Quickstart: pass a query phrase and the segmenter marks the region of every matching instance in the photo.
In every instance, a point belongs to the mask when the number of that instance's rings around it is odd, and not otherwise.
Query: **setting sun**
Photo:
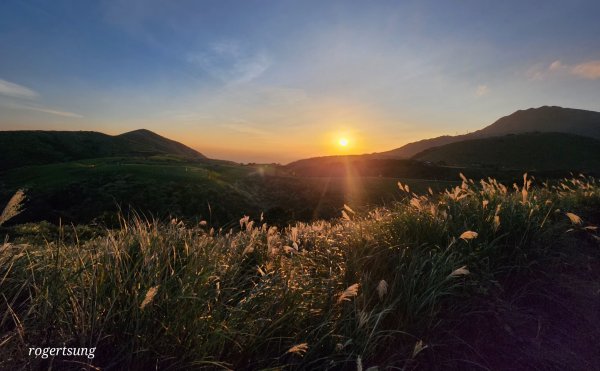
[[[339,145],[343,147],[346,147],[349,143],[348,139],[344,138],[340,138],[338,142]]]

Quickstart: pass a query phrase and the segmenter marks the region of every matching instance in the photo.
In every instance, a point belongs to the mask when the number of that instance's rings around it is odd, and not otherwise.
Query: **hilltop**
[[[121,156],[130,157],[161,155],[169,155],[191,159],[207,159],[204,155],[178,142],[163,137],[148,130],[141,129],[114,136],[92,131],[0,131],[0,146],[4,155],[0,159],[0,170],[4,170],[29,165],[38,165],[96,158]]]
[[[566,133],[600,139],[600,112],[554,106],[543,106],[538,108],[531,108],[524,110],[520,110],[499,119],[492,124],[480,130],[467,134],[455,136],[442,136],[410,143],[398,148],[388,151],[371,154],[370,158],[394,158],[399,159],[410,158],[427,149],[467,140],[485,138],[510,134],[518,134],[536,132],[545,132]]]

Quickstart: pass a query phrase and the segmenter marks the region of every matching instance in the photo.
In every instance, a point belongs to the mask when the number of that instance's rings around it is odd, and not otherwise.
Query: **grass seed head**
[[[582,224],[582,220],[578,215],[568,212],[567,211],[566,215],[570,220],[572,224],[576,225],[580,225]]]
[[[383,301],[383,297],[387,294],[388,290],[388,284],[385,280],[381,280],[378,284],[376,290],[381,301],[382,299]]]
[[[356,297],[358,294],[359,284],[355,283],[342,292],[339,297],[337,303],[339,304],[345,301],[350,301],[351,297]]]
[[[159,285],[152,287],[147,291],[147,292],[144,299],[141,304],[140,307],[141,310],[144,310],[145,307],[152,302],[159,289]]]
[[[4,224],[5,222],[14,217],[22,212],[23,203],[25,199],[25,193],[23,189],[19,189],[11,198],[5,207],[0,215],[0,225]]]
[[[301,356],[303,356],[308,350],[308,343],[299,343],[301,344],[297,344],[288,349],[289,350],[285,353],[295,354]]]
[[[412,356],[413,358],[417,356],[420,352],[427,348],[428,346],[424,344],[422,340],[418,340],[420,341],[417,341],[414,347]]]
[[[467,268],[467,266],[463,266],[459,268],[458,268],[452,272],[449,276],[450,277],[458,277],[468,275],[470,274],[470,272]]]
[[[462,233],[459,238],[465,240],[469,240],[474,239],[478,237],[478,233],[473,231],[466,231]]]

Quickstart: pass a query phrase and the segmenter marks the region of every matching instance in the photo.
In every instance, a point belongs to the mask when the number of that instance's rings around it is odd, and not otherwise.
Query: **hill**
[[[593,174],[599,170],[596,160],[583,160],[584,156],[599,157],[593,145],[599,141],[589,138],[574,136],[583,140],[581,143],[575,139],[573,143],[567,141],[571,136],[564,134],[547,137],[543,134],[543,139],[521,138],[523,142],[503,146],[491,144],[493,140],[466,150],[463,157],[462,143],[469,143],[475,140],[449,144],[451,149],[448,153],[441,151],[439,157],[435,151],[446,146],[436,147],[422,152],[423,156],[410,159],[375,159],[364,156],[335,156],[312,158],[297,161],[282,167],[291,175],[297,178],[319,178],[323,179],[350,178],[357,183],[361,178],[378,179],[384,182],[391,179],[419,181],[431,184],[452,182],[456,181],[459,171],[471,178],[494,177],[502,181],[511,183],[521,178],[523,171],[533,171],[538,178],[549,179],[563,178],[571,171],[592,169]],[[519,160],[530,155],[526,148],[527,140],[532,140],[534,144],[550,141],[539,148],[550,148],[556,153],[556,148],[565,145],[571,149],[564,154],[567,158],[550,162],[549,158],[545,166],[532,166],[526,161]],[[507,151],[505,162],[498,162],[496,156],[500,156],[503,151]],[[540,154],[539,163],[551,156]],[[580,155],[577,151],[576,145],[581,145],[583,149]],[[499,151],[493,151],[485,146],[498,147]],[[486,150],[491,152],[487,155],[480,155]],[[445,156],[454,160],[449,161]],[[565,144],[560,140],[567,140]],[[479,158],[486,158],[481,162]],[[432,153],[430,158],[428,151]]]
[[[328,156],[326,157],[311,158],[297,161],[289,164],[284,167],[291,175],[302,177],[345,177],[349,176],[356,177],[397,177],[419,179],[437,179],[456,180],[457,170],[428,164],[410,159],[396,160],[398,159],[371,159],[360,156]]]
[[[492,124],[482,129],[469,134],[454,136],[442,136],[410,143],[399,148],[388,151],[371,154],[371,158],[409,158],[429,148],[441,146],[448,144],[467,140],[512,134],[517,134],[533,132],[548,132],[567,133],[600,139],[600,112],[552,106],[543,106],[543,107],[520,110],[499,119]]]
[[[444,165],[475,167],[490,167],[502,169],[515,169],[544,171],[549,170],[565,170],[595,172],[600,171],[600,140],[584,136],[561,133],[529,133],[525,134],[513,134],[488,138],[466,140],[428,149],[415,155],[412,159]]]
[[[0,132],[0,146],[4,155],[0,159],[0,171],[23,166],[46,164],[95,158],[122,156],[128,157],[134,156],[171,155],[191,159],[207,159],[204,155],[182,144],[163,137],[148,130],[138,130],[115,136],[91,131],[4,131]]]
[[[159,154],[169,154],[191,159],[196,158],[206,158],[205,156],[193,149],[173,140],[161,136],[149,130],[144,129],[140,129],[119,135],[116,137],[129,143],[131,147],[135,151],[140,153]]]

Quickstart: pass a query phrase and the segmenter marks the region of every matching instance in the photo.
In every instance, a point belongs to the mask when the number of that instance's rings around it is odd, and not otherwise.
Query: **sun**
[[[342,138],[339,139],[338,144],[343,147],[344,147],[348,146],[349,142],[348,139],[342,137]]]

